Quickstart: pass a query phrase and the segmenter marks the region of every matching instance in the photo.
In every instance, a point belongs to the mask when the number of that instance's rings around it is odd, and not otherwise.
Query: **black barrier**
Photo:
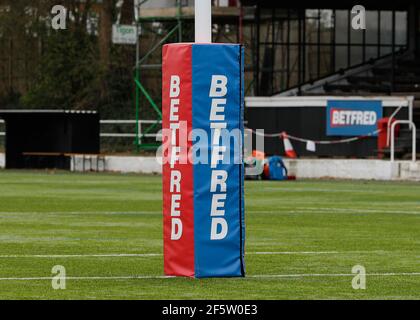
[[[246,110],[247,127],[254,130],[259,129],[264,129],[264,133],[268,134],[284,132],[290,135],[306,139],[320,141],[340,140],[348,136],[328,136],[326,130],[326,107],[259,107],[255,108],[249,107]],[[364,158],[377,156],[377,137],[367,137],[356,141],[336,144],[317,144],[315,152],[307,150],[305,143],[291,140],[293,147],[298,156],[315,157],[347,157]],[[266,137],[264,140],[264,146],[266,154],[273,155],[273,154],[284,155],[284,149],[282,140],[278,137]],[[408,108],[404,108],[397,115],[396,119],[407,119],[408,115]],[[387,107],[383,109],[383,117],[389,117],[397,108]],[[254,134],[253,140],[255,143],[256,139]]]
[[[0,118],[4,118],[6,125],[6,137],[5,141],[6,155],[6,169],[13,169],[29,168],[34,169],[47,168],[66,169],[70,169],[70,157],[74,154],[98,154],[100,151],[99,126],[99,113],[92,111],[83,111],[45,110],[0,110]]]

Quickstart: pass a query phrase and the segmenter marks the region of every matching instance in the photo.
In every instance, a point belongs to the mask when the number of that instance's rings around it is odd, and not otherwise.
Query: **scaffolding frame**
[[[134,143],[138,152],[141,149],[157,149],[160,144],[158,143],[143,143],[144,139],[162,120],[162,113],[152,97],[141,82],[140,75],[140,68],[143,63],[146,66],[144,63],[147,59],[156,49],[160,48],[162,44],[178,30],[178,42],[182,42],[182,19],[181,0],[176,1],[178,11],[176,15],[177,24],[156,44],[140,59],[140,50],[139,31],[142,19],[140,13],[141,5],[147,2],[149,0],[144,0],[139,3],[137,8],[138,16],[136,20],[137,39],[136,44],[136,60],[134,80],[135,86],[135,115],[136,119],[135,128],[135,139]],[[140,100],[141,94],[143,94],[157,115],[157,119],[143,132],[140,131]]]
[[[150,64],[146,63],[147,59],[166,42],[172,36],[177,33],[177,42],[183,42],[183,21],[192,21],[194,18],[194,7],[183,6],[182,0],[176,0],[176,7],[166,8],[141,9],[141,6],[149,0],[143,0],[138,4],[136,9],[138,14],[136,21],[137,34],[136,51],[136,61],[133,78],[135,86],[135,116],[136,120],[135,127],[135,136],[134,143],[136,151],[145,150],[156,150],[161,144],[157,142],[153,143],[146,143],[145,138],[150,137],[150,132],[156,128],[162,122],[162,112],[155,100],[143,84],[141,77],[141,69],[159,69],[162,65]],[[164,23],[176,21],[176,25],[169,30],[161,39],[148,50],[144,56],[140,57],[140,43],[139,30],[145,23],[156,22]],[[219,8],[215,7],[212,14],[214,18],[213,23],[223,22],[226,24],[237,24],[237,41],[241,41],[241,26],[242,12],[240,7],[227,7]],[[140,100],[143,95],[151,108],[157,117],[142,131],[140,128],[140,111],[141,107]]]

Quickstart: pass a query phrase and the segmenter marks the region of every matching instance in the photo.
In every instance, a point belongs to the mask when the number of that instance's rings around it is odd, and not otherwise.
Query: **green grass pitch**
[[[161,177],[113,174],[75,174],[60,172],[0,171],[0,299],[420,299],[420,184],[399,182],[332,181],[328,180],[279,182],[246,182],[246,278],[212,279],[163,278],[161,195]],[[51,270],[54,265],[63,265],[66,269],[67,281],[65,290],[54,290],[51,285]],[[367,274],[365,291],[352,289],[352,268],[355,264],[365,266]]]

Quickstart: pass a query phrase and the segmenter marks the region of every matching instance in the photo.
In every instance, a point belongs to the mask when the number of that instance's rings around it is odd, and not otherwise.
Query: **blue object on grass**
[[[268,158],[269,174],[269,179],[272,180],[287,180],[288,172],[287,174],[287,169],[282,159],[282,157],[278,156],[272,156]]]

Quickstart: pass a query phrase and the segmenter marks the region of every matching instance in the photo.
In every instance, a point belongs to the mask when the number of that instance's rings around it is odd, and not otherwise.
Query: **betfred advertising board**
[[[377,122],[382,116],[382,102],[378,100],[365,101],[359,100],[329,100],[327,103],[326,113],[327,112],[326,134],[329,136],[358,136],[369,135],[376,136]]]

